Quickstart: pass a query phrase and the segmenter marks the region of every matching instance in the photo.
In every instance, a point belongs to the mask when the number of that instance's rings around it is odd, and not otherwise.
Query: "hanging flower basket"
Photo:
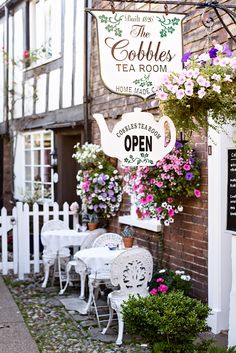
[[[124,179],[126,183],[125,190],[128,194],[135,195],[137,210],[142,212],[142,218],[155,218],[162,221],[166,227],[175,221],[174,220],[176,214],[183,211],[182,202],[184,197],[194,197],[198,198],[202,195],[199,189],[200,183],[200,164],[192,148],[187,144],[183,144],[177,141],[175,148],[161,160],[157,162],[155,166],[151,167],[138,167],[137,169],[125,168],[125,175]]]
[[[215,45],[209,52],[196,57],[189,52],[183,56],[182,61],[185,67],[180,73],[171,73],[166,75],[157,89],[156,96],[160,103],[160,108],[162,113],[170,117],[173,121],[177,129],[186,132],[197,131],[202,128],[206,129],[210,126],[217,130],[221,129],[223,125],[228,123],[232,124],[236,124],[236,58],[232,57],[232,53],[227,46]],[[210,116],[210,121],[207,120]]]
[[[116,168],[112,164],[108,157],[103,153],[101,147],[97,145],[85,143],[84,145],[77,144],[75,147],[76,153],[72,156],[79,162],[80,169],[77,175],[77,179],[78,183],[77,188],[77,195],[80,196],[84,206],[87,210],[88,214],[96,214],[101,219],[106,220],[116,215],[120,207],[122,200],[122,195],[123,191],[122,184],[123,179]]]

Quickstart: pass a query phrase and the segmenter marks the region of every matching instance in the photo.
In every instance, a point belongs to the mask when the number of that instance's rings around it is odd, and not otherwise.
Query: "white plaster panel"
[[[0,122],[3,122],[4,120],[4,57],[2,49],[0,52]],[[4,25],[3,20],[0,20],[0,48],[3,48],[4,46]]]
[[[79,0],[77,0],[77,6],[76,27],[76,50],[75,79],[74,101],[75,106],[76,105],[84,103],[83,102],[83,94],[84,84],[83,80],[84,62],[84,8],[83,4],[84,3]]]
[[[14,118],[18,118],[22,117],[22,99],[23,89],[22,85],[23,77],[23,70],[22,72],[23,67],[21,61],[20,61],[23,57],[23,12],[21,8],[15,12],[14,17],[14,59],[17,63],[17,65],[14,65]]]
[[[49,79],[49,105],[48,107],[49,111],[55,110],[59,108],[59,101],[60,83],[60,69],[58,69],[50,72]]]
[[[15,199],[22,200],[24,193],[24,167],[23,169],[24,163],[24,139],[23,134],[19,133],[15,133],[14,138],[14,154],[15,152],[14,159],[14,195]]]
[[[25,89],[24,95],[25,93],[24,106],[24,112],[25,116],[32,115],[33,113],[33,105],[34,87],[33,89],[34,82],[33,78],[29,79],[30,80],[25,81],[25,85],[24,89]]]
[[[67,0],[65,3],[65,16],[64,39],[64,51],[63,56],[64,54],[63,81],[63,103],[62,101],[63,108],[71,106],[72,92],[72,73],[73,51],[73,20],[74,16],[73,15],[74,1],[72,0]]]
[[[43,74],[37,77],[36,91],[36,94],[38,99],[36,101],[36,114],[37,114],[45,112],[46,108],[46,74]]]

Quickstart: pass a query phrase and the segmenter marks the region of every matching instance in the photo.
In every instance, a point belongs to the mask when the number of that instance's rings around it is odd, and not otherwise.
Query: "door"
[[[77,183],[76,177],[78,170],[78,164],[76,160],[72,158],[73,153],[75,152],[74,147],[78,142],[81,142],[81,135],[79,129],[76,134],[73,130],[73,135],[71,132],[63,131],[56,134],[55,144],[56,146],[58,158],[58,183],[54,185],[55,187],[55,201],[59,202],[60,207],[64,202],[68,202],[70,204],[75,201],[78,201],[78,197],[76,193],[76,189]]]

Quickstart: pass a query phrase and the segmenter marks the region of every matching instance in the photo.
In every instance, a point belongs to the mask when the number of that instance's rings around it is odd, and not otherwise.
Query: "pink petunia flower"
[[[163,186],[163,182],[162,181],[158,181],[156,184],[159,188]]]
[[[170,209],[168,212],[169,216],[172,217],[173,217],[175,213],[173,209]]]
[[[196,198],[200,198],[201,197],[201,193],[200,190],[196,189],[195,188],[194,193],[196,197]]]
[[[158,291],[162,293],[166,293],[168,290],[168,286],[164,285],[166,284],[162,284],[158,287]]]
[[[151,295],[155,296],[157,293],[157,289],[155,288],[153,288],[150,292]]]
[[[184,164],[183,168],[185,171],[189,171],[191,169],[190,165],[186,164]]]
[[[153,201],[154,197],[152,194],[149,194],[148,196],[147,194],[146,201],[149,202]]]
[[[167,200],[168,203],[172,203],[173,202],[173,198],[172,197],[168,197]]]
[[[164,282],[164,279],[160,277],[156,279],[157,284],[158,283],[161,282]]]

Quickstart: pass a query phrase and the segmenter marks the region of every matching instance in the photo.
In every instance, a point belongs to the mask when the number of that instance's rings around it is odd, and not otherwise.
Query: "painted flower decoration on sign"
[[[179,73],[172,72],[164,76],[160,84],[157,88],[156,97],[159,100],[161,111],[172,119],[177,129],[187,131],[198,130],[201,128],[206,128],[210,125],[217,130],[227,123],[235,124],[236,120],[236,57],[232,57],[232,53],[229,49],[228,45],[216,45],[207,52],[198,56],[194,55],[190,52],[185,53],[182,59],[185,68]],[[211,122],[208,121],[207,117],[211,117]]]
[[[192,197],[201,198],[201,193],[199,189],[200,183],[200,164],[192,148],[188,145],[177,141],[174,149],[161,160],[157,162],[155,166],[139,167],[137,169],[125,168],[126,174],[124,178],[126,183],[125,190],[129,195],[135,195],[135,202],[137,207],[137,211],[142,214],[142,218],[156,218],[163,221],[164,225],[169,226],[174,220],[176,214],[183,211],[182,203],[183,197]]]

